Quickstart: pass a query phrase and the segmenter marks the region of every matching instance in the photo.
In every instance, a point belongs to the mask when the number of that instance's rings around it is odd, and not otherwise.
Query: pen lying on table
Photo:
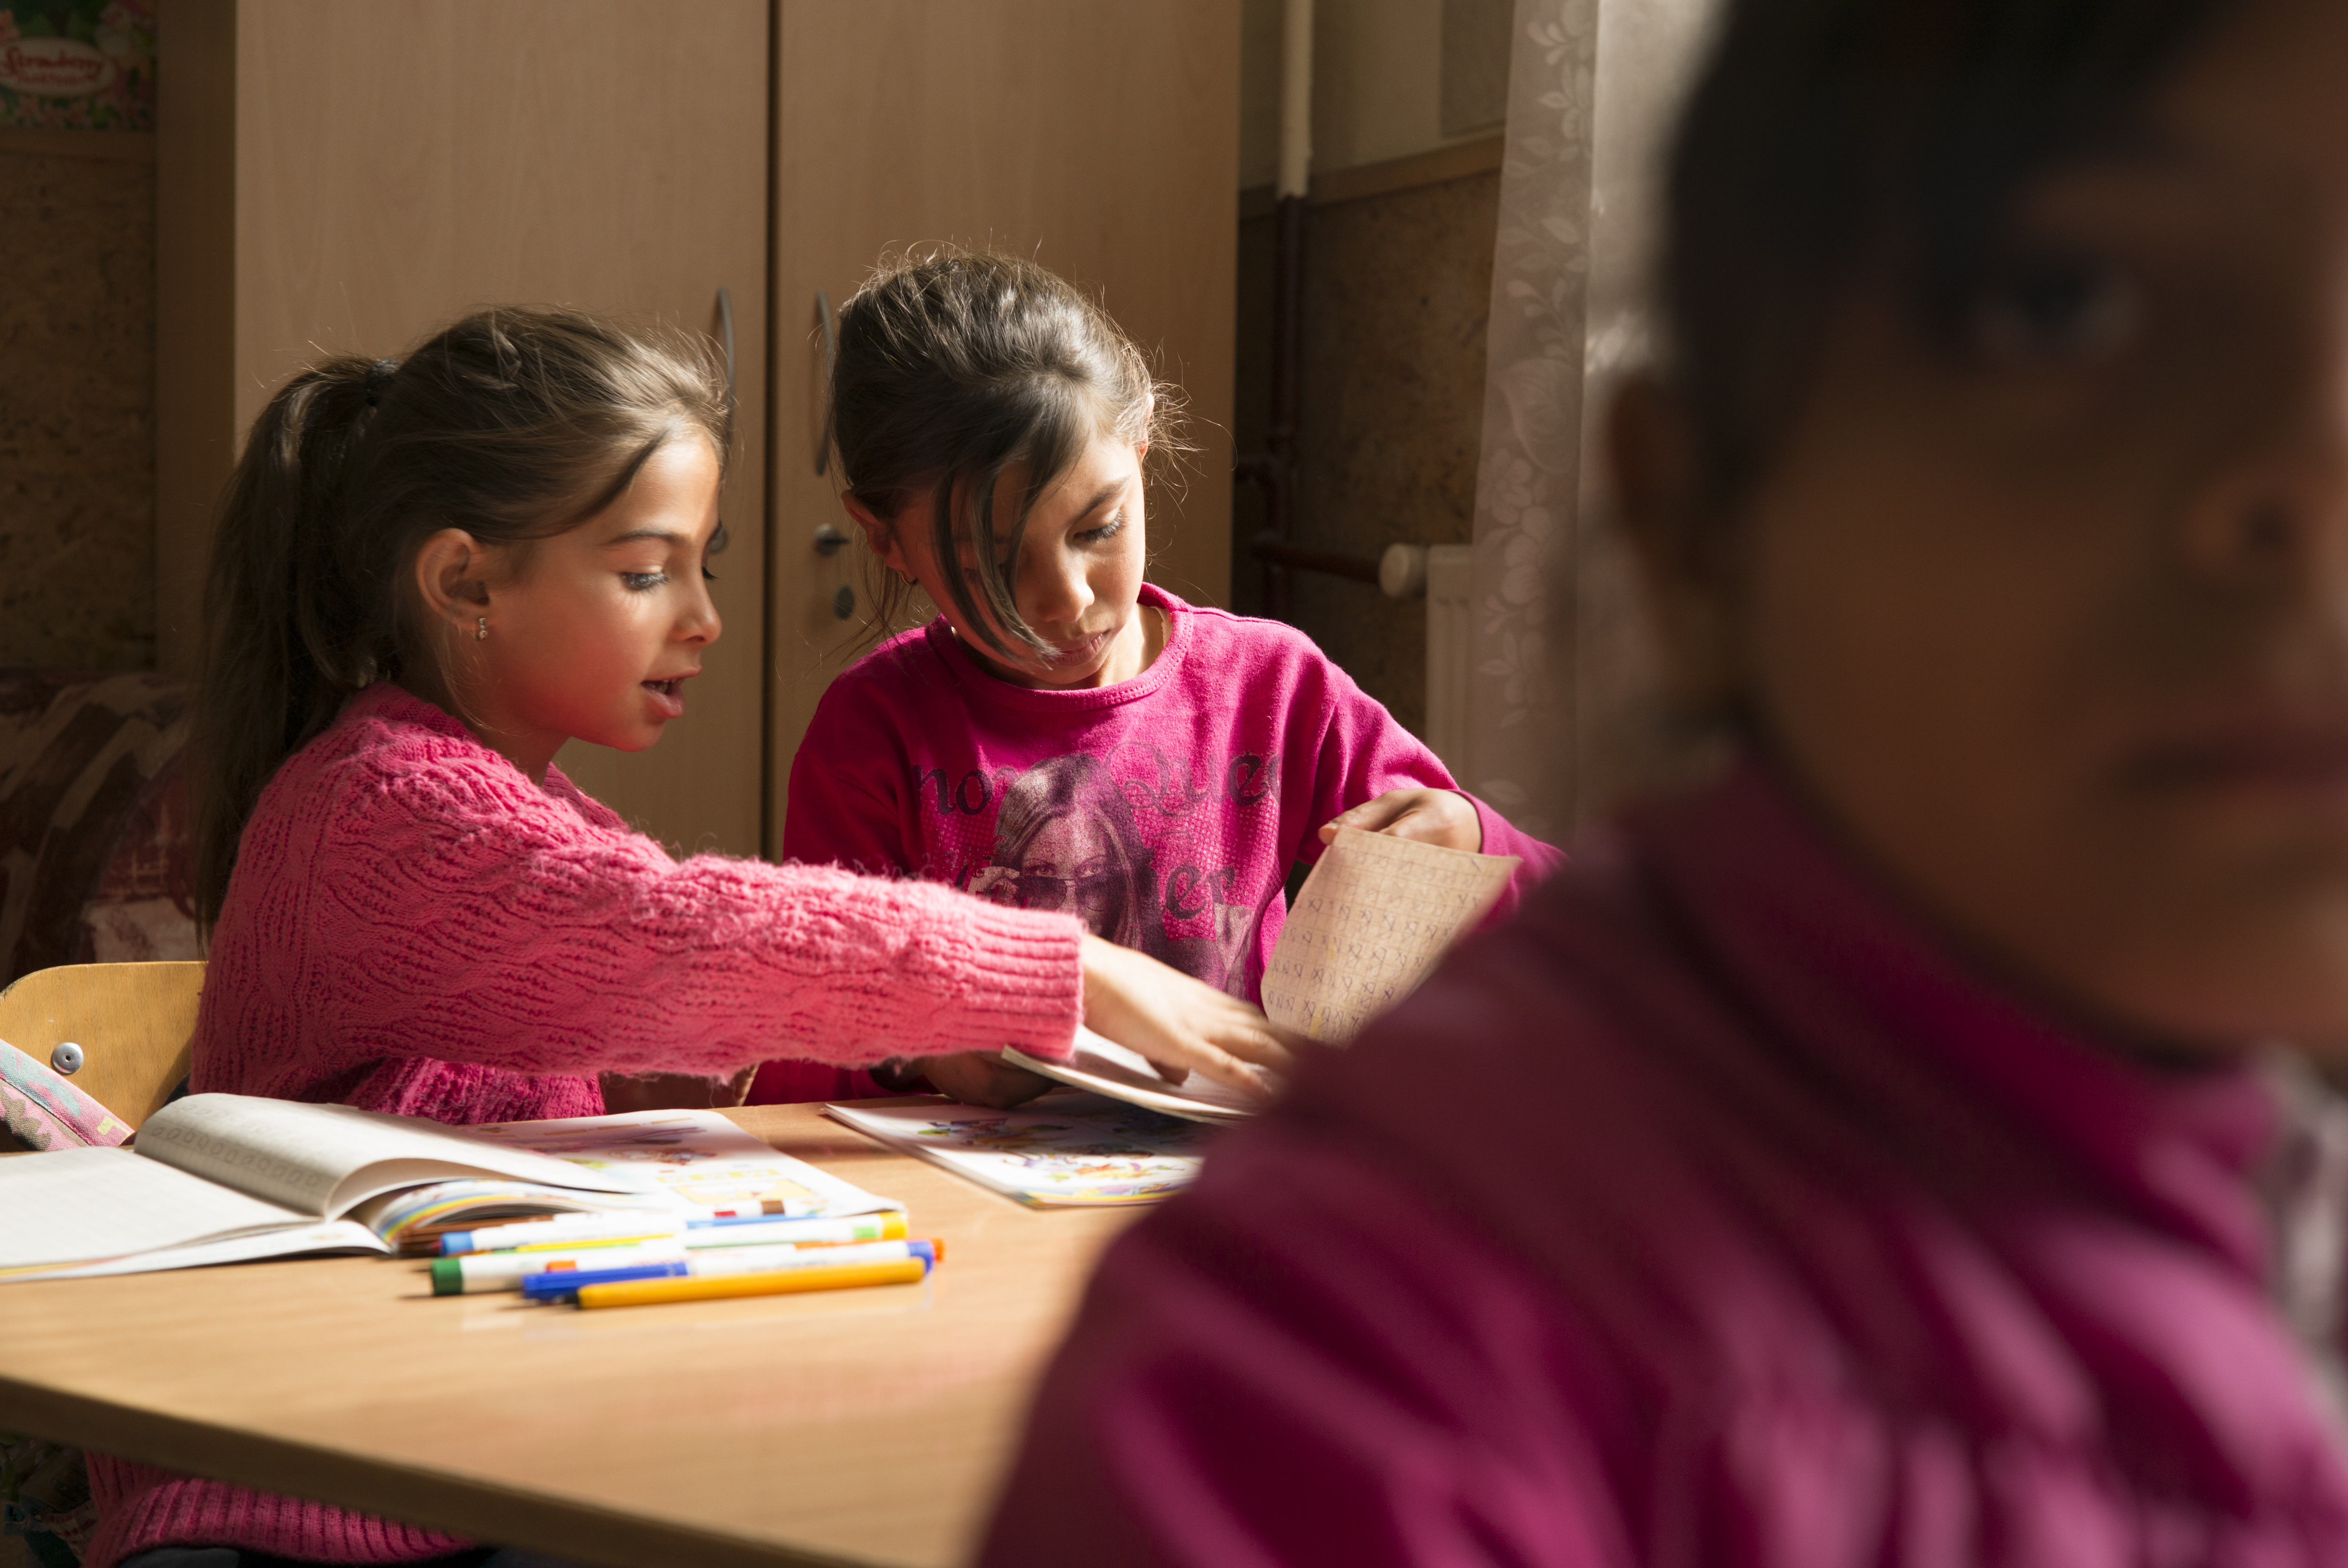
[[[731,1249],[723,1255],[699,1254],[682,1258],[647,1261],[622,1267],[590,1267],[554,1269],[530,1274],[520,1280],[522,1295],[530,1301],[566,1301],[594,1286],[657,1278],[717,1279],[813,1269],[839,1269],[887,1263],[919,1262],[925,1271],[943,1256],[943,1244],[932,1239],[909,1239],[829,1246]]]
[[[916,1257],[899,1261],[834,1266],[808,1267],[713,1277],[673,1277],[627,1281],[582,1287],[575,1300],[580,1308],[592,1309],[919,1283],[926,1276],[930,1265]]]

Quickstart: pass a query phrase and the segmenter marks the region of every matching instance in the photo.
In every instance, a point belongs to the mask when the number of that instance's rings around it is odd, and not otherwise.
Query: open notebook
[[[0,1282],[152,1271],[329,1251],[395,1253],[406,1230],[419,1225],[574,1211],[643,1210],[675,1214],[750,1201],[788,1214],[853,1214],[900,1207],[778,1152],[712,1111],[671,1111],[469,1128],[342,1107],[213,1093],[191,1095],[160,1110],[141,1126],[133,1147],[73,1149],[0,1159]]]
[[[1330,1044],[1348,1041],[1374,1017],[1410,993],[1456,938],[1483,917],[1508,885],[1520,859],[1481,855],[1343,827],[1314,866],[1291,908],[1262,980],[1263,1009],[1272,1022]],[[1212,1122],[1244,1119],[1262,1103],[1192,1072],[1181,1085],[1170,1084],[1140,1055],[1080,1028],[1072,1061],[1054,1064],[1006,1049],[1004,1058],[1062,1082],[1174,1115]]]

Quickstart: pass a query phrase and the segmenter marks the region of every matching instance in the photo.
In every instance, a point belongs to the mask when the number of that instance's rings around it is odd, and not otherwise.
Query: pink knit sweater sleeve
[[[1066,1054],[1082,1006],[1077,925],[1072,918],[994,907],[937,886],[705,855],[678,863],[601,808],[567,800],[559,774],[547,793],[456,738],[428,737],[393,751],[364,750],[345,764],[366,774],[322,793],[334,805],[316,845],[309,936],[334,957],[324,969],[346,1049],[360,1056],[427,1056],[538,1073],[664,1070],[713,1074],[778,1055],[849,1065],[1009,1043],[1052,1059]],[[400,756],[418,744],[439,757]]]

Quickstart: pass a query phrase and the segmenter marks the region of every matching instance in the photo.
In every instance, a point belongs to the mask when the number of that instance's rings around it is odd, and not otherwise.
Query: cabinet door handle
[[[825,291],[817,290],[815,296],[823,347],[822,381],[827,399],[830,374],[837,351],[837,328],[835,313]],[[827,413],[820,428],[815,460],[815,473],[819,477],[828,473],[830,431]]]
[[[729,423],[734,412],[736,398],[736,339],[733,310],[729,287],[720,286],[716,292],[716,307],[725,357],[726,379],[726,404]]]

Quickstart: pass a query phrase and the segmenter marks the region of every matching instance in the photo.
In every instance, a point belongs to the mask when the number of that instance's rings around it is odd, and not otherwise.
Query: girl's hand
[[[1035,1098],[1056,1086],[1054,1081],[1005,1061],[997,1052],[960,1052],[922,1059],[916,1065],[935,1090],[961,1102],[1006,1110]]]
[[[1097,1032],[1148,1058],[1171,1083],[1179,1083],[1193,1069],[1218,1082],[1260,1098],[1271,1097],[1263,1069],[1284,1072],[1292,1067],[1292,1048],[1307,1042],[1271,1023],[1260,1009],[1142,954],[1087,934],[1082,938],[1085,1024]]]
[[[1323,844],[1333,843],[1340,827],[1350,827],[1473,852],[1482,851],[1482,829],[1479,815],[1472,803],[1456,791],[1423,788],[1393,789],[1339,815],[1318,831]]]

